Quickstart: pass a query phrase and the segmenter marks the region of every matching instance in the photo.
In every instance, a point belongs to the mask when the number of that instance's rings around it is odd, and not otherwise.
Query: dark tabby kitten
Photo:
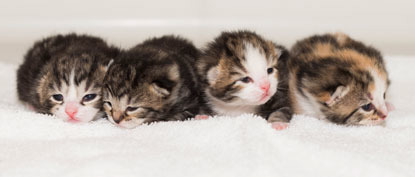
[[[201,106],[203,102],[193,67],[195,60],[199,55],[199,51],[188,41],[179,37],[171,36],[162,36],[164,37],[150,39],[120,55],[115,63],[111,66],[105,79],[105,87],[103,88],[104,102],[104,108],[111,122],[122,127],[129,128],[133,128],[141,124],[160,121],[183,120],[193,117],[201,111]]]
[[[287,89],[287,77],[284,65],[288,57],[288,53],[284,47],[265,39],[253,32],[247,31],[238,31],[234,32],[224,32],[207,46],[197,63],[198,74],[202,81],[208,104],[212,107],[213,114],[234,116],[246,113],[253,113],[264,117],[270,122],[288,122],[291,118],[291,113],[289,101],[286,95]]]
[[[388,114],[388,105],[385,100],[385,96],[390,82],[388,76],[383,58],[379,51],[347,36],[343,34],[326,34],[312,36],[298,42],[292,48],[292,57],[289,61],[290,79],[289,83],[293,109],[296,114],[304,114],[333,122],[338,124],[355,125],[375,125],[383,123]]]
[[[107,45],[102,39],[96,37],[85,35],[69,34],[52,36],[35,43],[25,56],[24,62],[17,71],[17,86],[18,96],[21,101],[26,103],[36,111],[42,113],[49,114],[53,114],[65,120],[80,121],[86,122],[103,116],[101,109],[102,108],[101,93],[102,82],[111,59],[119,53],[118,49]]]

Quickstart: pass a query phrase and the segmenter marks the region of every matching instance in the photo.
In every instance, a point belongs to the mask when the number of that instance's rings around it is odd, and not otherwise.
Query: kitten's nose
[[[388,114],[387,112],[378,111],[377,114],[381,119],[386,119],[386,118]]]
[[[376,105],[375,103],[376,111],[377,115],[382,119],[385,119],[388,115],[388,111],[387,106],[384,102],[383,104],[380,104]]]
[[[122,113],[120,112],[114,112],[112,118],[115,123],[119,124],[124,117]]]
[[[77,103],[72,102],[68,102],[65,108],[65,110],[66,114],[72,119],[74,119],[77,112],[78,112],[78,108]]]
[[[268,93],[269,87],[270,89],[270,84],[269,80],[262,80],[260,84],[260,86],[261,90],[262,90],[266,93]]]

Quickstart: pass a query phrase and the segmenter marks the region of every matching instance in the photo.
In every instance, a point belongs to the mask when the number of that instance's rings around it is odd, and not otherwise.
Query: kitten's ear
[[[325,103],[330,107],[332,106],[342,99],[350,90],[348,86],[345,86],[342,85],[338,86],[334,92],[330,95],[330,97]]]
[[[277,48],[277,56],[279,60],[287,60],[289,56],[289,54],[288,50],[281,48]]]
[[[102,66],[102,68],[101,69],[105,72],[107,72],[109,68],[113,63],[114,61],[114,59],[111,59],[106,65]]]
[[[207,78],[210,85],[214,84],[216,81],[219,74],[218,66],[215,66],[210,69],[209,70],[207,74]]]
[[[162,97],[165,97],[170,95],[173,89],[173,87],[177,84],[167,79],[158,79],[160,80],[155,80],[151,85],[152,88],[155,93]]]
[[[278,58],[280,60],[284,60],[288,59],[289,55],[289,54],[288,50],[284,47],[279,45],[273,44],[276,52],[276,58]]]

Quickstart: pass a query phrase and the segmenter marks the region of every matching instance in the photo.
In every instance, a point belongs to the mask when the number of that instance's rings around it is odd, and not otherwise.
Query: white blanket
[[[387,119],[386,127],[344,127],[320,121],[310,117],[295,116],[289,128],[283,131],[275,131],[261,118],[251,115],[244,115],[237,117],[217,117],[206,120],[196,120],[181,122],[168,122],[146,125],[130,130],[117,128],[105,120],[82,124],[67,123],[51,116],[43,115],[29,111],[17,101],[15,75],[16,65],[0,64],[0,176],[10,177],[21,176],[57,177],[64,176],[83,177],[130,176],[176,176],[180,177],[215,176],[233,177],[250,176],[255,177],[278,176],[283,177],[287,176],[348,177],[355,176],[392,177],[415,176],[415,57],[386,57],[392,82],[390,93],[396,109]]]

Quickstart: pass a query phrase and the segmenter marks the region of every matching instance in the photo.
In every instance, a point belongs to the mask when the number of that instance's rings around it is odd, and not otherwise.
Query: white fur
[[[296,96],[297,108],[300,114],[315,117],[322,120],[326,120],[326,118],[322,112],[321,113],[320,108],[317,102],[312,95],[307,92],[303,90],[303,91],[307,96],[309,98],[306,98],[297,91],[297,89],[293,89],[294,93],[295,98]]]
[[[272,63],[267,63],[267,59],[264,55],[260,53],[259,49],[255,48],[252,44],[246,42],[245,47],[245,56],[246,62],[243,64],[246,68],[247,72],[246,74],[253,79],[253,82],[247,83],[243,83],[240,81],[237,82],[245,87],[234,95],[240,98],[238,105],[260,105],[266,103],[270,99],[272,95],[274,95],[277,89],[278,80],[276,79],[274,74],[268,74],[267,71],[268,68],[272,67]],[[268,93],[264,93],[260,86],[260,82],[265,80],[270,82],[270,87]],[[269,95],[264,99],[264,94]],[[275,73],[275,68],[273,72]]]
[[[55,107],[52,111],[56,116],[65,120],[69,120],[70,118],[65,111],[67,103],[73,102],[77,104],[78,108],[78,112],[75,114],[75,118],[80,121],[84,122],[88,122],[97,118],[99,110],[93,107],[93,103],[99,100],[99,96],[98,92],[95,99],[88,102],[89,103],[84,103],[85,105],[81,105],[82,99],[85,95],[95,93],[90,89],[85,92],[85,81],[81,82],[78,86],[75,85],[74,80],[74,71],[72,71],[70,76],[70,80],[69,85],[62,81],[62,85],[61,89],[57,90],[55,94],[62,94],[64,98],[63,99],[63,104]]]
[[[225,103],[222,101],[212,96],[207,93],[210,98],[209,103],[211,106],[214,112],[215,112],[219,115],[234,116],[238,116],[242,114],[249,113],[256,113],[259,106],[255,105],[236,105],[232,103]]]
[[[210,99],[209,105],[211,104],[214,111],[221,115],[230,115],[235,116],[240,115],[246,113],[256,113],[258,106],[265,103],[276,93],[278,81],[275,77],[275,67],[272,74],[267,74],[267,69],[272,67],[272,63],[268,63],[266,57],[259,50],[249,43],[245,43],[245,56],[246,62],[242,64],[244,65],[247,71],[246,76],[252,78],[253,82],[248,83],[244,83],[238,80],[236,84],[242,85],[243,89],[233,95],[234,96],[239,97],[232,102],[224,102],[210,95],[208,91],[206,91],[207,95]],[[208,73],[208,78],[210,82],[214,82],[217,76],[217,69],[211,69]],[[270,87],[267,93],[264,93],[260,86],[263,81],[270,83]]]
[[[259,49],[255,48],[252,44],[248,43],[245,43],[245,55],[246,63],[243,65],[247,67],[246,68],[249,74],[249,76],[255,80],[258,80],[268,76],[267,71],[268,66],[269,68],[266,57],[262,54],[260,53]]]
[[[388,113],[386,103],[384,98],[384,94],[387,88],[387,81],[383,79],[382,78],[376,71],[372,70],[370,72],[372,76],[374,79],[375,84],[375,88],[373,92],[371,93],[373,97],[373,101],[372,104],[376,106],[375,107],[383,113]]]

